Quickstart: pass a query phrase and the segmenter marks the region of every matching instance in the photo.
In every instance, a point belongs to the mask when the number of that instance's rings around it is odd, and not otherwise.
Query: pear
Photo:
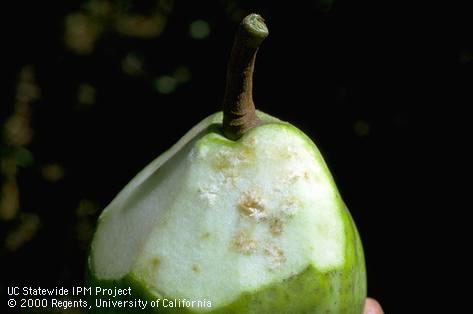
[[[352,218],[340,196],[332,177],[316,145],[301,131],[294,126],[255,109],[252,97],[252,80],[256,51],[269,33],[264,21],[258,14],[250,14],[239,25],[229,63],[223,111],[211,115],[195,126],[170,149],[145,167],[116,197],[102,212],[91,247],[87,275],[89,285],[93,286],[92,311],[116,313],[123,312],[216,313],[362,313],[366,292],[365,264],[361,242]],[[111,301],[122,300],[121,306]]]

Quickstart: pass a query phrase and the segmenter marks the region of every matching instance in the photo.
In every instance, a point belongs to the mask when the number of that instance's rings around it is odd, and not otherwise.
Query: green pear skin
[[[354,223],[315,144],[296,127],[261,112],[256,111],[261,124],[251,129],[236,141],[229,140],[222,134],[222,113],[213,114],[197,125],[169,150],[152,162],[127,185],[101,214],[91,248],[87,270],[87,285],[114,288],[131,288],[132,295],[115,298],[91,295],[91,312],[104,313],[306,313],[362,314],[366,295],[366,276],[362,245]],[[144,310],[132,307],[95,307],[98,299],[127,300],[141,299],[149,302]],[[150,302],[157,299],[210,301],[211,306],[178,307],[150,306]]]

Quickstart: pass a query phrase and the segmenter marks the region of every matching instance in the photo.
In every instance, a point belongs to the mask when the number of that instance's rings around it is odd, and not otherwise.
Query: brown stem
[[[268,30],[262,17],[256,14],[250,14],[241,22],[237,31],[228,65],[226,87],[223,105],[223,131],[225,136],[232,140],[237,140],[248,130],[260,124],[260,122],[256,115],[252,94],[253,76],[255,58],[259,47],[268,34]]]

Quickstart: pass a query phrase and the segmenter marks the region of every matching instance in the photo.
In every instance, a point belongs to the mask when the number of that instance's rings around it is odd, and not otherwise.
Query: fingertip
[[[382,314],[384,313],[379,303],[375,300],[371,298],[367,298],[365,302],[364,313],[365,314]]]

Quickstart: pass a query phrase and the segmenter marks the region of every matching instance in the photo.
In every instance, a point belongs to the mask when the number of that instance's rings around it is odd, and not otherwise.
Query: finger
[[[382,314],[384,313],[379,303],[375,300],[371,298],[367,298],[365,302],[364,313],[365,314]]]

